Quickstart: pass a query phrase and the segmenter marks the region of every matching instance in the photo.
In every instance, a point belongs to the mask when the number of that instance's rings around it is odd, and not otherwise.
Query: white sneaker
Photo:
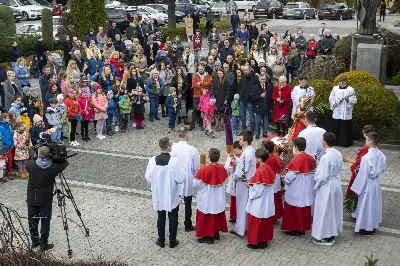
[[[116,126],[115,128],[115,132],[119,132],[120,128],[119,130],[119,126]]]
[[[136,122],[133,122],[132,127],[136,127],[137,123],[136,125]]]
[[[105,139],[106,137],[104,135],[100,135],[101,139]]]
[[[96,135],[96,139],[97,138],[101,140],[102,139],[101,135]]]
[[[70,146],[76,146],[74,141],[70,141],[69,145],[70,143]]]
[[[75,140],[75,145],[77,146],[81,145],[76,141]]]

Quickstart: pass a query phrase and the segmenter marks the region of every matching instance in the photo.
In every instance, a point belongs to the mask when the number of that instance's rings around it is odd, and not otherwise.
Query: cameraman
[[[41,146],[38,150],[38,159],[28,161],[26,168],[29,173],[29,180],[27,190],[27,202],[28,212],[29,228],[32,241],[32,249],[36,248],[40,246],[41,251],[48,250],[54,247],[54,244],[49,244],[48,239],[50,231],[50,222],[52,214],[53,189],[55,183],[55,179],[68,165],[68,161],[60,162],[53,162],[51,158],[50,149],[46,146]],[[39,222],[41,220],[41,233],[39,238],[38,228]]]

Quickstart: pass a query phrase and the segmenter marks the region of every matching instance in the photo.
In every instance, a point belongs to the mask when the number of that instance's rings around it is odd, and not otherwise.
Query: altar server
[[[297,105],[301,103],[307,98],[315,95],[314,88],[313,88],[307,84],[307,80],[306,77],[302,76],[300,77],[299,78],[299,85],[294,87],[291,93],[291,98],[293,103],[292,112],[291,118],[294,119],[294,116],[296,112]]]
[[[169,242],[170,248],[174,248],[180,242],[176,239],[178,222],[178,207],[180,200],[179,195],[178,184],[183,183],[185,178],[183,170],[178,164],[178,159],[170,155],[172,143],[168,137],[165,137],[159,140],[159,146],[161,150],[161,154],[153,157],[149,160],[145,175],[146,181],[151,185],[152,197],[154,210],[158,212],[157,228],[158,226],[158,239],[155,243],[163,249],[165,246],[165,233],[166,213],[168,213],[169,225]]]
[[[326,130],[315,125],[316,118],[316,114],[312,111],[308,111],[305,115],[307,127],[300,132],[298,136],[306,139],[306,148],[305,152],[310,155],[316,160],[317,164],[319,160],[325,153],[325,149],[323,145],[323,135],[326,131]]]
[[[323,136],[323,144],[326,150],[325,154],[321,159],[319,163],[314,177],[316,194],[313,216],[312,235],[314,238],[313,243],[320,245],[333,245],[335,236],[337,236],[342,232],[343,226],[343,197],[341,185],[341,178],[344,168],[343,156],[339,151],[333,148],[336,138],[334,134],[330,132],[325,132]]]
[[[247,225],[247,216],[246,209],[248,198],[248,189],[245,184],[253,177],[256,171],[256,166],[255,149],[251,145],[253,138],[253,133],[249,130],[245,130],[240,133],[239,143],[243,151],[241,156],[239,160],[237,160],[237,165],[233,169],[234,173],[233,176],[236,183],[236,195],[237,217],[234,230],[231,230],[230,233],[242,236],[246,235]]]
[[[275,173],[266,162],[270,153],[265,148],[259,148],[256,152],[257,161],[260,165],[255,174],[246,185],[249,190],[249,197],[247,205],[248,221],[248,228],[247,235],[249,244],[247,246],[252,249],[263,249],[268,246],[267,242],[273,239],[273,217],[275,212],[273,186],[276,177]]]
[[[173,143],[171,155],[179,159],[179,164],[185,169],[184,176],[184,181],[182,185],[180,185],[180,195],[183,196],[184,201],[185,205],[185,218],[184,225],[187,232],[196,230],[192,223],[191,216],[192,218],[192,206],[193,184],[193,178],[199,169],[200,167],[200,157],[199,153],[196,148],[188,144],[187,142],[189,138],[188,135],[188,128],[185,126],[181,126],[178,130],[179,143]]]
[[[310,173],[315,169],[315,158],[304,152],[306,148],[306,140],[302,137],[298,137],[294,139],[294,147],[293,151],[296,156],[291,161],[287,166],[288,172],[285,177],[285,181],[287,188],[285,195],[285,199],[282,222],[281,229],[287,231],[286,234],[292,236],[299,236],[304,235],[304,232],[311,229],[312,216],[312,205],[314,204],[315,196],[315,189],[314,191],[315,182],[313,178],[314,174]]]
[[[219,232],[227,232],[228,230],[225,213],[226,199],[224,182],[228,179],[228,173],[222,164],[218,164],[220,157],[220,151],[212,147],[209,151],[209,157],[210,163],[199,170],[196,175],[194,181],[194,187],[197,191],[196,200],[197,204],[196,227],[196,235],[198,238],[198,242],[203,243],[213,244],[215,240],[219,240],[220,236]]]
[[[339,85],[333,87],[329,98],[330,106],[331,110],[333,110],[333,125],[332,123],[333,132],[336,136],[336,145],[341,146],[347,147],[353,145],[353,133],[352,114],[354,105],[357,103],[357,100],[354,88],[347,86],[347,78],[342,74],[339,78]]]
[[[271,167],[271,168],[274,172],[276,176],[273,187],[274,197],[275,214],[273,217],[274,223],[276,223],[278,219],[282,218],[283,212],[282,194],[281,191],[281,173],[283,169],[283,168],[280,157],[274,153],[275,146],[274,142],[270,141],[269,141],[265,143],[264,144],[264,148],[269,152],[269,156],[267,161],[266,162],[267,165]]]
[[[381,188],[379,179],[379,175],[382,174],[386,167],[386,157],[377,147],[379,136],[376,132],[372,132],[367,134],[367,139],[366,143],[369,147],[368,153],[362,157],[359,171],[351,188],[351,190],[358,195],[358,201],[356,213],[356,221],[355,232],[361,235],[370,235],[375,233],[375,229],[377,229],[382,221],[382,199]]]
[[[236,162],[241,156],[242,152],[242,148],[239,143],[239,141],[235,141],[232,146],[233,150],[232,149],[233,154],[227,154],[227,159],[225,163],[225,169],[229,172],[229,176],[226,188],[226,193],[230,194],[231,195],[230,200],[230,215],[229,222],[234,223],[236,222],[237,213],[236,208],[236,183],[233,179],[233,166],[237,164]]]

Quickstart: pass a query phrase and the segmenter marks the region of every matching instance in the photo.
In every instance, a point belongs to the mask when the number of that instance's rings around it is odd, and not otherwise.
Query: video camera
[[[64,162],[68,158],[66,146],[64,144],[60,144],[52,140],[51,139],[51,134],[41,133],[40,138],[38,143],[38,147],[45,146],[49,148],[51,156],[51,159],[56,162]]]

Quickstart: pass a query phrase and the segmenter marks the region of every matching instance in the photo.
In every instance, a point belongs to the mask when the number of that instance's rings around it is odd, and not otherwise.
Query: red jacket
[[[289,54],[290,50],[290,45],[287,43],[283,43],[282,46],[282,55],[283,57]]]
[[[76,100],[69,97],[66,97],[65,102],[64,102],[67,108],[68,114],[68,119],[71,120],[76,120],[76,119],[75,115],[77,114],[81,115],[81,108],[79,104]]]
[[[273,121],[277,123],[278,122],[285,122],[283,121],[279,121],[279,120],[285,113],[288,118],[290,117],[289,111],[291,99],[291,92],[292,90],[290,86],[287,85],[281,89],[281,97],[279,94],[279,87],[275,85],[272,95],[272,99],[274,102]],[[284,101],[282,105],[281,107],[276,99],[280,98]]]
[[[201,81],[201,77],[197,73],[193,75],[192,82],[193,94],[193,98],[200,98],[202,95],[202,90],[206,88],[209,89],[210,89],[212,80],[211,76],[208,74],[206,74],[203,81]],[[196,84],[199,83],[200,83],[200,85]]]
[[[307,57],[315,57],[317,56],[318,44],[315,40],[314,42],[309,41],[307,45]]]
[[[202,38],[201,34],[197,35],[196,33],[193,37],[193,48],[194,50],[199,49],[201,49],[202,45]]]

